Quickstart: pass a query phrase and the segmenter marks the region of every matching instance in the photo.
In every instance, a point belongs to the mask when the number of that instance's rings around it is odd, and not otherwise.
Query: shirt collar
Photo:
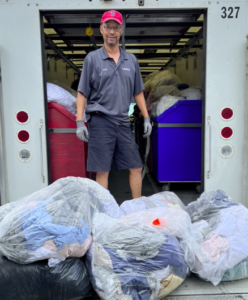
[[[104,45],[101,49],[101,56],[103,60],[108,59],[109,57],[104,47]],[[120,57],[123,61],[123,59],[128,60],[128,56],[126,52],[122,50],[121,46],[120,49]]]
[[[126,61],[127,59],[128,61],[128,57],[127,52],[126,52],[123,50],[122,49],[120,46],[121,52],[121,53]]]
[[[108,59],[109,57],[104,47],[105,46],[102,46],[101,51],[101,55],[102,59]]]

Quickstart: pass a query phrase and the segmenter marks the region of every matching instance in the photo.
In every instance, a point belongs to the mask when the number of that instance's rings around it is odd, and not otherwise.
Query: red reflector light
[[[19,131],[18,135],[18,139],[22,142],[26,142],[28,141],[30,137],[29,133],[25,130],[20,130],[22,131]]]
[[[160,225],[160,223],[159,219],[157,219],[153,221],[153,225],[158,226],[156,225]]]
[[[28,116],[27,112],[23,111],[19,111],[16,116],[17,121],[21,123],[26,123],[28,120]]]
[[[221,113],[222,118],[226,120],[228,120],[232,118],[234,113],[232,109],[230,108],[224,108]]]
[[[224,127],[221,131],[221,136],[226,139],[230,138],[233,134],[233,129],[229,127]]]

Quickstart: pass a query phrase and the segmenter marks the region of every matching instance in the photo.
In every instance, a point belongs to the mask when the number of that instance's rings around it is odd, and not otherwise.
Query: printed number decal
[[[239,14],[240,7],[223,7],[221,8],[223,13],[221,16],[223,19],[228,18],[232,19],[233,18],[238,18],[238,14]]]

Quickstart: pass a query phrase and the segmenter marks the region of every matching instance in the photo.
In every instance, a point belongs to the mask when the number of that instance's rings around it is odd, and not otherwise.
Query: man
[[[87,171],[96,172],[96,181],[108,190],[108,178],[113,158],[117,170],[125,169],[129,169],[129,181],[132,194],[132,198],[141,197],[142,177],[141,179],[142,165],[138,149],[131,131],[128,116],[129,106],[133,96],[144,118],[144,137],[148,137],[151,133],[152,128],[150,123],[143,93],[144,88],[137,61],[134,55],[125,52],[119,46],[119,41],[123,31],[122,23],[123,24],[122,16],[119,12],[111,10],[104,13],[101,20],[100,31],[104,40],[104,46],[97,50],[90,52],[85,58],[78,88],[77,105],[77,137],[82,140],[89,143],[88,150]],[[86,114],[88,125],[88,131],[82,120],[83,112],[87,102]]]

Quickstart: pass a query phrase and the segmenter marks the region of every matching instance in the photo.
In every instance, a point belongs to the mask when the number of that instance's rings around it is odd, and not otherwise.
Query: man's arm
[[[76,121],[77,125],[77,129],[76,134],[79,139],[84,141],[87,142],[88,142],[89,136],[87,128],[84,123],[83,118],[83,114],[86,103],[86,97],[84,97],[82,93],[78,92],[77,97],[77,117]]]
[[[85,108],[86,102],[86,97],[84,97],[82,93],[78,92],[77,97],[77,121],[82,120],[83,120],[83,113]]]
[[[142,90],[141,92],[134,96],[134,99],[142,114],[144,118],[148,117],[148,113],[146,105],[144,95]]]
[[[146,138],[151,135],[152,128],[146,105],[143,93],[143,91],[141,91],[141,92],[134,96],[135,101],[141,112],[144,118],[144,133],[143,137]]]

